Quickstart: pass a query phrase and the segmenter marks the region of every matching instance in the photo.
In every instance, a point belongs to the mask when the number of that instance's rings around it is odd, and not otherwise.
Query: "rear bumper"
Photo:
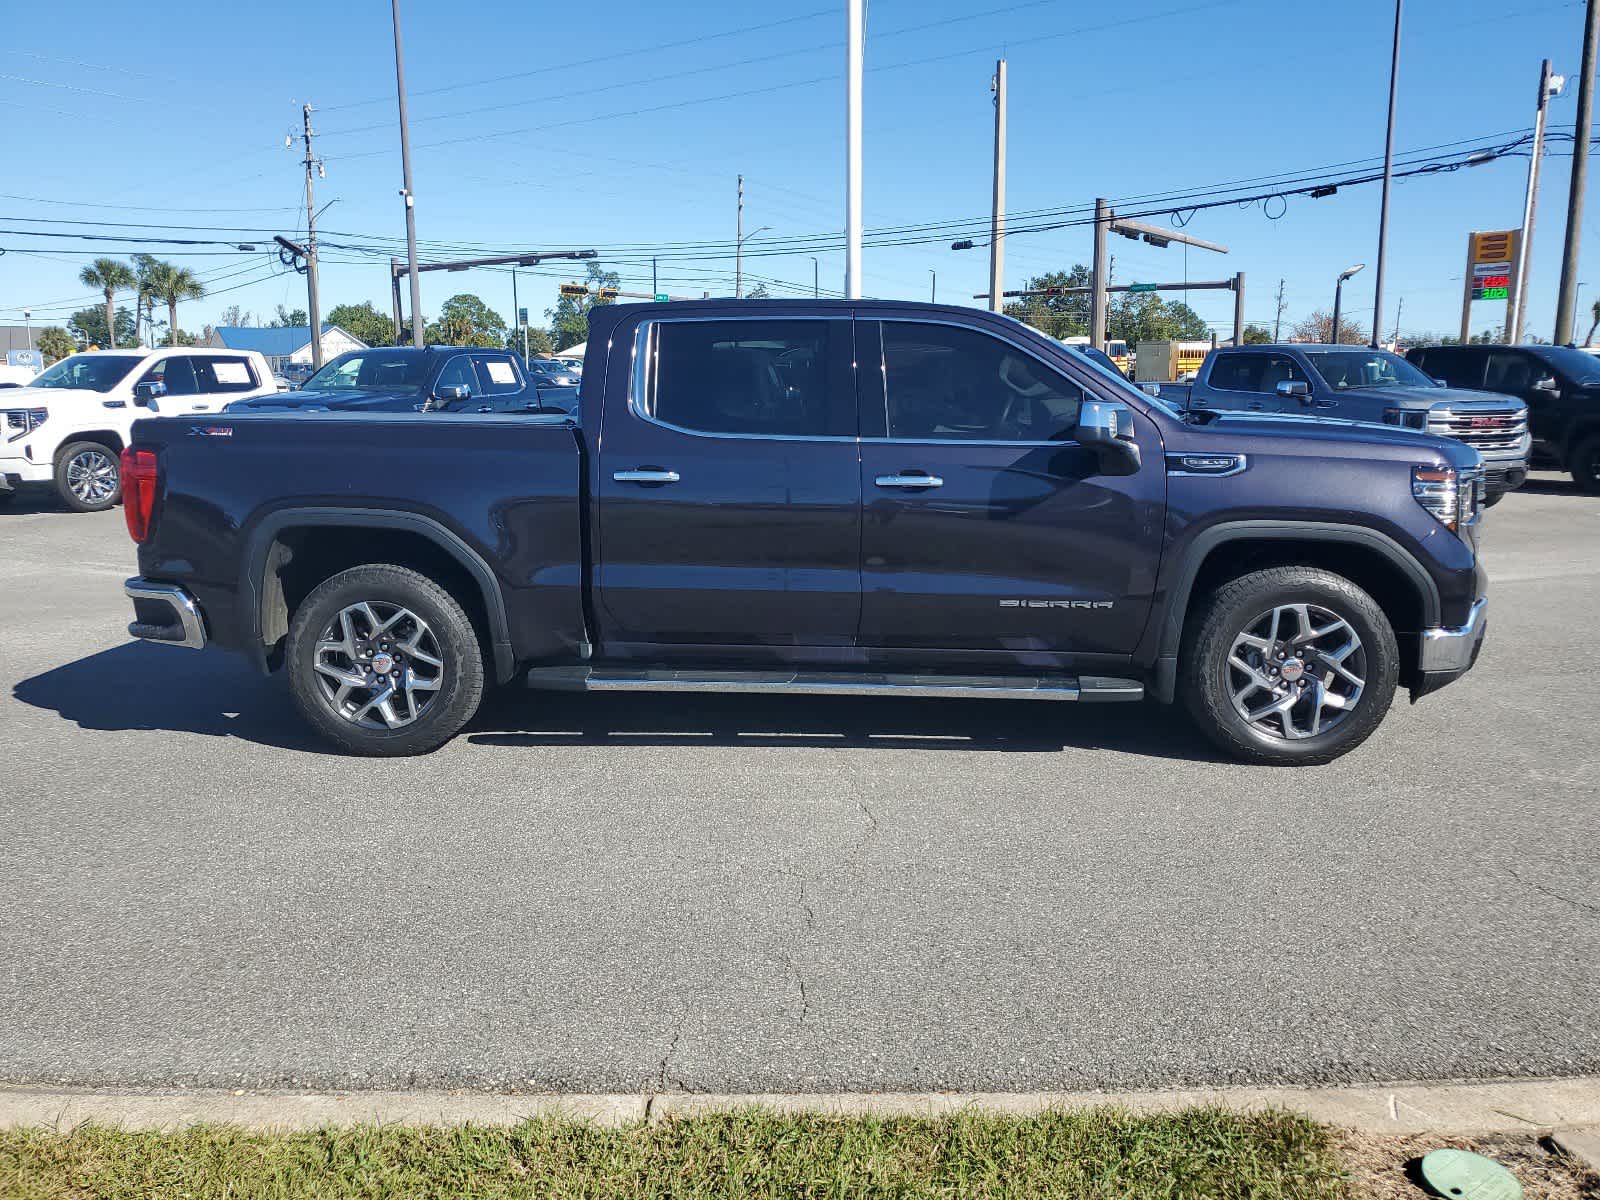
[[[1480,653],[1487,626],[1487,597],[1481,597],[1471,606],[1466,623],[1457,628],[1441,627],[1423,631],[1420,641],[1417,681],[1410,692],[1413,701],[1452,682],[1472,668]]]
[[[204,618],[199,606],[192,596],[181,587],[136,577],[125,581],[124,592],[134,603],[136,620],[128,626],[129,636],[195,649],[202,649],[207,643]]]

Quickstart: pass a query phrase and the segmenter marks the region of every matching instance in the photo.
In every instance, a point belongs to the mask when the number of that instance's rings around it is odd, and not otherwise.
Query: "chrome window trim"
[[[1078,382],[1058,364],[1049,361],[1031,348],[970,324],[942,318],[925,318],[906,316],[869,316],[856,319],[910,324],[947,326],[979,334],[1010,347],[1028,356],[1055,374],[1066,379],[1082,393],[1085,400],[1092,394],[1091,390]],[[862,443],[916,445],[960,445],[1002,447],[1081,447],[1075,439],[1030,440],[937,438],[898,438],[886,436],[861,438]],[[887,398],[888,378],[885,347],[880,336],[881,376]],[[888,415],[885,409],[886,429]]]
[[[649,366],[654,354],[653,341],[655,328],[665,324],[745,322],[758,321],[770,323],[777,320],[853,321],[853,316],[797,315],[792,316],[736,316],[648,317],[641,320],[635,331],[632,351],[634,362],[629,381],[628,409],[633,416],[651,425],[687,436],[718,440],[855,444],[862,440],[860,436],[755,434],[697,430],[662,420],[643,410],[642,401],[647,386]],[[852,357],[852,379],[855,365]]]

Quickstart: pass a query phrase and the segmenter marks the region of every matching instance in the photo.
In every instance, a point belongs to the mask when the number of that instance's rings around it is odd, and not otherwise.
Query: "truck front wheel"
[[[1600,493],[1600,433],[1583,438],[1574,448],[1570,460],[1571,474],[1575,483],[1580,490],[1589,493]]]
[[[94,512],[111,508],[120,497],[121,490],[119,454],[100,442],[78,441],[65,446],[56,460],[55,483],[59,496],[73,511]]]
[[[478,710],[484,687],[483,657],[474,627],[455,597],[432,580],[406,567],[377,563],[345,570],[318,585],[297,608],[288,636],[286,659],[291,689],[297,708],[321,735],[349,754],[372,756],[403,756],[431,752],[452,738]]]
[[[1346,578],[1318,567],[1287,566],[1253,572],[1223,584],[1199,605],[1186,632],[1180,687],[1184,702],[1202,731],[1221,748],[1244,761],[1280,765],[1328,763],[1370,737],[1389,709],[1399,676],[1399,653],[1393,628],[1374,598]]]

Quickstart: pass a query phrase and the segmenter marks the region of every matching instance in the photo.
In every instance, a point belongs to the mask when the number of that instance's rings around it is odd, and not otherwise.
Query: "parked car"
[[[707,301],[595,308],[579,415],[231,412],[196,435],[192,421],[143,420],[125,457],[130,484],[126,515],[142,574],[127,583],[137,638],[242,651],[264,670],[284,669],[300,712],[329,741],[353,754],[419,754],[443,744],[473,716],[488,683],[585,690],[1001,697],[1092,702],[1181,699],[1205,734],[1238,758],[1267,763],[1325,762],[1361,743],[1380,723],[1398,686],[1420,698],[1470,669],[1485,633],[1485,577],[1476,553],[1482,465],[1469,446],[1415,430],[1338,421],[1175,411],[1018,321],[973,309],[891,302]]]
[[[1290,343],[1217,348],[1208,355],[1191,387],[1162,385],[1162,398],[1175,401],[1186,395],[1187,408],[1206,411],[1229,410],[1307,415],[1391,424],[1461,440],[1479,452],[1485,465],[1486,505],[1493,504],[1526,481],[1530,444],[1527,406],[1512,396],[1446,388],[1403,358],[1385,351],[1343,345]]]
[[[1470,344],[1413,348],[1406,357],[1427,373],[1455,388],[1485,390],[1517,396],[1529,410],[1532,463],[1569,472],[1577,485],[1588,493],[1600,492],[1600,357],[1575,347]]]
[[[259,353],[188,348],[91,351],[67,356],[39,374],[27,386],[7,390],[0,400],[0,419],[4,440],[0,445],[0,498],[9,498],[16,488],[53,486],[67,506],[79,511],[103,510],[115,504],[121,495],[120,457],[135,419],[149,411],[190,414],[217,412],[236,398],[272,393],[275,387],[265,360]]]
[[[581,371],[570,360],[533,358],[526,361],[527,373],[537,382],[543,385],[562,387],[577,387],[581,382]]]
[[[487,411],[537,405],[538,398],[517,357],[506,351],[451,346],[405,347],[368,348],[345,353],[328,362],[297,390],[258,396],[230,406],[229,412],[338,410],[356,412]]]

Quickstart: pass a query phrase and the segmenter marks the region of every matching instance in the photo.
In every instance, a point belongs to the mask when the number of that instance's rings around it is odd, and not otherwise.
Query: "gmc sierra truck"
[[[264,671],[283,670],[302,715],[339,748],[368,756],[429,752],[471,720],[488,684],[603,691],[800,693],[1183,702],[1201,729],[1232,755],[1263,763],[1324,763],[1368,738],[1402,686],[1415,699],[1456,679],[1474,663],[1486,628],[1486,580],[1476,552],[1483,466],[1470,446],[1403,428],[1255,415],[1183,414],[1011,318],[968,309],[892,302],[701,301],[595,308],[576,414],[245,413],[140,421],[124,457],[127,520],[141,574],[127,583],[137,638],[243,652]]]
[[[1307,415],[1395,425],[1461,440],[1479,451],[1484,461],[1486,505],[1493,504],[1526,481],[1531,443],[1527,405],[1514,396],[1447,387],[1398,355],[1357,346],[1294,343],[1249,345],[1216,349],[1209,353],[1192,385],[1162,384],[1160,395],[1175,403],[1185,396],[1190,410],[1265,412]]]

